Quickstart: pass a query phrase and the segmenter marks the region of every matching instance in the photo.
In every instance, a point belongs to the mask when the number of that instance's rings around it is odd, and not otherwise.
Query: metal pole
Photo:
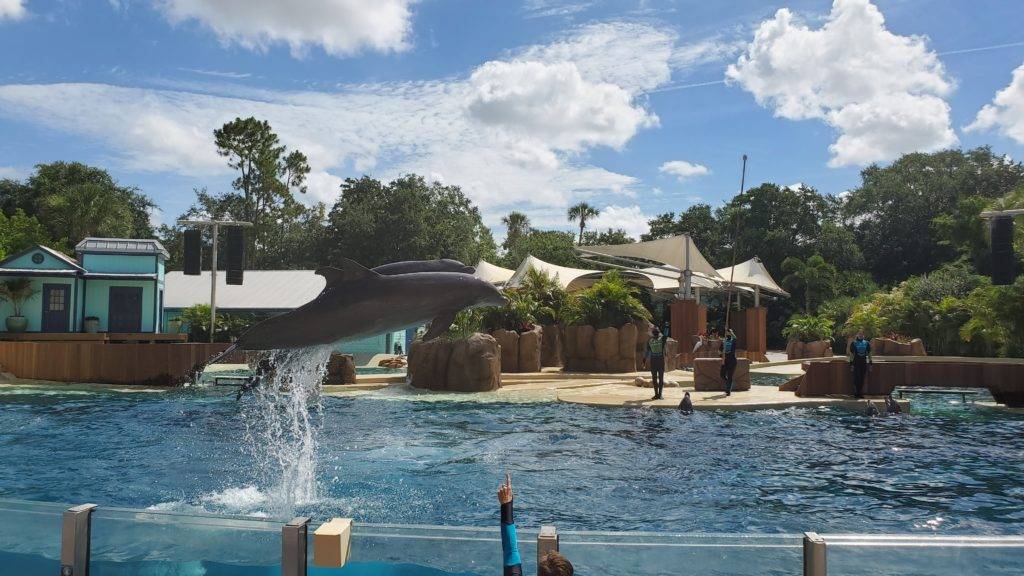
[[[684,299],[690,299],[691,295],[690,293],[692,272],[690,265],[690,234],[685,234],[685,252],[684,259],[683,282],[683,295]]]
[[[736,221],[734,225],[733,245],[732,256],[732,264],[730,270],[730,277],[729,282],[730,288],[734,288],[733,282],[735,271],[738,237],[738,233],[739,221],[738,214],[733,214]],[[743,194],[745,187],[745,173],[747,160],[748,158],[746,154],[742,154],[742,161],[740,194]],[[727,291],[726,315],[725,328],[727,332],[730,327],[731,293]]]
[[[211,298],[210,302],[211,312],[211,322],[209,339],[210,343],[214,343],[214,338],[216,314],[216,300],[218,245],[219,227],[219,223],[213,223],[212,228],[212,232],[213,236],[212,240],[211,269]]]
[[[803,552],[804,576],[827,576],[827,567],[826,544],[825,540],[818,534],[811,532],[804,533],[803,544]]]
[[[543,558],[551,552],[559,552],[559,542],[556,526],[541,526],[537,539],[537,557],[538,567]]]
[[[63,513],[61,533],[61,565],[60,572],[61,576],[88,576],[89,570],[91,518],[92,511],[96,508],[97,504],[84,504],[70,508]]]
[[[282,565],[281,570],[282,576],[307,576],[308,525],[311,518],[305,517],[296,517],[282,528]]]

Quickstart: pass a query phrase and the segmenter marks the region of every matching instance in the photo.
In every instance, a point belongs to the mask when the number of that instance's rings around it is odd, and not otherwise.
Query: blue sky
[[[582,199],[604,209],[595,226],[619,226],[639,235],[649,216],[703,202],[719,205],[738,191],[740,155],[749,154],[748,182],[805,183],[832,194],[857,186],[863,165],[887,162],[904,152],[988,144],[1015,159],[1024,158],[1024,39],[1017,2],[1006,0],[860,0],[768,2],[525,0],[514,1],[370,0],[0,0],[0,176],[24,177],[35,163],[75,159],[108,168],[122,183],[138,186],[160,204],[157,220],[170,221],[192,204],[194,187],[228,190],[232,176],[212,146],[212,129],[239,115],[267,118],[288,145],[306,151],[313,168],[307,201],[332,201],[342,178],[365,174],[387,179],[411,170],[465,188],[500,237],[499,217],[511,210],[525,211],[539,227],[566,227],[565,207]]]

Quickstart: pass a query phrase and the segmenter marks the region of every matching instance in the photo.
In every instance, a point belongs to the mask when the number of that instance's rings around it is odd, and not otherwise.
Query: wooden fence
[[[227,343],[129,343],[119,344],[96,342],[30,342],[0,341],[0,367],[18,378],[67,382],[115,384],[134,384],[172,386],[187,382],[208,360],[228,347]],[[239,354],[237,359],[231,358],[226,360],[245,362]]]

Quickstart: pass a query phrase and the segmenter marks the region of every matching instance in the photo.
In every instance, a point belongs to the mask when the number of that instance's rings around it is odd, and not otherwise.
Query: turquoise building
[[[75,247],[76,259],[45,246],[37,245],[12,255],[0,262],[0,282],[16,278],[30,278],[36,294],[21,307],[27,322],[26,332],[86,332],[94,325],[98,332],[125,333],[158,333],[163,322],[163,308],[165,261],[169,257],[166,250],[157,240],[86,238]],[[0,331],[7,331],[4,319],[14,314],[13,305],[3,300],[0,304]]]

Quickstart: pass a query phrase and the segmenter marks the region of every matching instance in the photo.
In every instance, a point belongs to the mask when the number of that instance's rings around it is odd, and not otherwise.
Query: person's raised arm
[[[513,494],[510,475],[506,473],[505,483],[498,487],[498,498],[500,506],[500,520],[503,555],[503,576],[522,576],[522,569],[513,514]]]

